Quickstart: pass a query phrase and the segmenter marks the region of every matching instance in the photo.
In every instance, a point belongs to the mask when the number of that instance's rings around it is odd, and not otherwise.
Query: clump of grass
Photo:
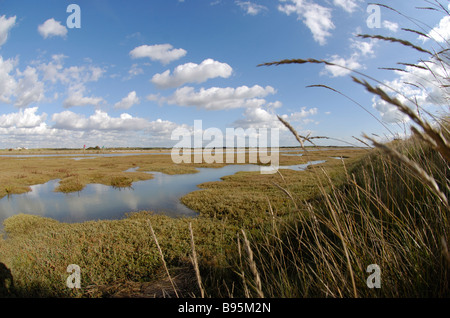
[[[130,178],[126,176],[113,176],[111,179],[111,186],[115,187],[116,188],[126,188],[131,187],[133,180]]]

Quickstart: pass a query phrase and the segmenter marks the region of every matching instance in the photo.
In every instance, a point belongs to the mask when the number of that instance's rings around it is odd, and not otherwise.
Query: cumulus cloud
[[[132,116],[126,113],[122,114],[118,117],[112,117],[105,112],[98,110],[88,117],[69,111],[53,114],[51,119],[54,123],[50,125],[46,123],[47,113],[38,114],[38,107],[22,109],[15,113],[0,115],[0,147],[14,147],[18,146],[37,147],[72,147],[82,147],[83,144],[96,145],[127,146],[140,146],[144,144],[155,145],[166,145],[171,135],[172,131],[180,127],[189,129],[188,125],[179,125],[170,121],[159,119],[152,121],[142,118]]]
[[[359,6],[359,4],[358,3],[362,1],[360,0],[333,0],[334,5],[340,7],[346,11],[350,13],[353,13]]]
[[[248,1],[236,1],[236,4],[249,15],[256,15],[266,10],[268,10],[267,7]]]
[[[53,114],[52,120],[55,124],[53,126],[54,128],[70,130],[141,130],[147,128],[148,124],[148,120],[141,118],[132,116],[126,113],[121,114],[120,117],[111,117],[105,112],[97,109],[94,114],[86,118],[87,117],[67,110],[63,112]]]
[[[36,114],[38,107],[33,107],[22,110],[16,113],[4,114],[0,116],[0,128],[9,128],[13,127],[18,128],[30,128],[37,127],[44,123],[48,115],[44,113],[41,115]]]
[[[393,123],[406,122],[408,121],[408,117],[404,114],[399,111],[398,111],[397,107],[394,106],[386,102],[375,97],[373,97],[372,102],[372,106],[378,111],[381,116],[381,118],[384,122],[389,123]]]
[[[313,35],[314,40],[321,45],[326,44],[326,39],[331,35],[330,31],[336,28],[332,20],[331,9],[308,0],[280,0],[280,2],[285,3],[278,6],[278,10],[288,15],[295,13],[300,21],[301,19],[305,25],[309,28]]]
[[[55,36],[66,37],[68,31],[66,27],[61,24],[61,22],[57,21],[53,18],[47,20],[42,24],[38,26],[38,31],[43,38],[46,39]]]
[[[0,47],[5,43],[8,37],[9,32],[11,28],[15,25],[16,20],[16,16],[11,17],[7,18],[4,15],[0,17]]]
[[[17,59],[10,59],[4,60],[0,55],[0,102],[7,103],[12,103],[12,98],[15,97],[14,105],[17,107],[26,107],[33,103],[42,101],[44,98],[44,83],[39,80],[36,68],[28,66],[22,73],[19,69],[16,69],[17,63]]]
[[[155,74],[150,81],[160,88],[166,88],[177,87],[187,83],[201,83],[206,81],[209,79],[218,77],[227,78],[232,75],[232,68],[228,64],[219,62],[212,59],[206,59],[201,64],[189,63],[177,66],[172,73],[168,70],[160,74]]]
[[[385,19],[382,23],[383,28],[385,28],[393,32],[397,32],[399,30],[399,26],[398,23],[393,22],[386,20]]]
[[[358,62],[357,57],[359,56],[354,54],[351,57],[347,59],[343,58],[338,55],[333,55],[329,61],[330,62],[340,66],[328,65],[326,65],[324,69],[325,69],[325,72],[329,74],[333,77],[338,77],[345,76],[351,73],[351,70],[356,70],[361,68],[363,66]]]
[[[26,107],[32,103],[39,102],[44,99],[44,82],[39,81],[36,69],[28,66],[22,74],[22,72],[18,72],[21,77],[17,84],[15,91],[15,95],[17,96],[15,103],[15,107]]]
[[[47,63],[42,63],[37,67],[43,74],[43,80],[48,81],[54,84],[60,83],[67,87],[67,96],[63,103],[64,107],[82,106],[89,105],[97,106],[105,101],[103,98],[94,96],[86,97],[85,94],[87,90],[86,85],[90,82],[96,82],[102,77],[105,71],[99,67],[91,65],[74,66],[64,67],[64,59],[67,57],[63,55],[53,55],[51,61]]]
[[[10,59],[4,60],[2,56],[0,56],[0,102],[9,103],[11,102],[11,97],[15,90],[17,83],[15,79],[11,74],[18,61]]]
[[[88,105],[97,106],[104,102],[105,102],[103,98],[99,97],[86,97],[85,95],[86,87],[82,84],[71,86],[68,91],[68,96],[63,102],[63,106],[66,108],[77,106],[86,106]]]
[[[300,111],[301,112],[294,112],[288,115],[282,115],[283,118],[290,121],[291,122],[300,122],[304,123],[307,118],[311,116],[315,115],[318,113],[318,109],[317,108],[313,108],[307,109],[306,107],[302,107]]]
[[[179,125],[170,121],[159,119],[152,121],[150,121],[144,118],[134,117],[126,112],[117,117],[112,117],[105,112],[100,110],[96,110],[95,113],[88,117],[70,111],[66,111],[54,114],[52,117],[53,124],[52,128],[60,130],[77,131],[89,132],[96,131],[112,133],[115,132],[129,132],[142,133],[146,135],[147,143],[154,136],[162,137],[168,139],[170,138],[171,132],[180,127],[186,128],[189,126],[183,125]],[[116,144],[123,138],[118,135]]]
[[[350,47],[354,49],[355,53],[353,54],[358,54],[364,56],[373,56],[374,54],[374,46],[377,40],[373,39],[371,39],[368,41],[363,41],[359,40],[351,39],[351,45]]]
[[[228,87],[224,88],[214,87],[207,89],[202,88],[197,91],[192,87],[183,87],[176,90],[172,96],[165,98],[160,98],[159,101],[180,106],[193,106],[208,110],[219,110],[254,107],[258,107],[266,102],[263,97],[276,92],[274,88],[270,86],[262,87],[258,85],[254,85],[253,87],[243,86],[235,88]]]
[[[125,97],[114,105],[114,108],[119,109],[128,109],[132,107],[133,105],[141,103],[138,97],[137,96],[136,91],[132,91]]]
[[[90,65],[76,66],[64,67],[64,60],[66,56],[60,54],[58,55],[53,55],[52,60],[48,63],[43,63],[39,65],[39,69],[43,72],[43,79],[47,81],[51,81],[53,83],[60,82],[63,84],[77,84],[82,83],[93,82],[98,81],[105,72],[102,68],[95,66]]]
[[[286,127],[278,120],[277,114],[267,105],[261,107],[251,108],[246,109],[243,114],[243,118],[235,121],[233,125],[236,127],[241,127],[245,129],[250,128],[260,129],[261,128],[278,128],[286,131]],[[318,111],[317,108],[306,109],[308,108],[302,106],[300,112],[295,112],[288,114],[283,114],[279,116],[284,119],[293,125],[304,125],[310,122],[312,120],[308,118],[315,115],[316,115]]]
[[[133,59],[142,58],[148,58],[154,61],[158,61],[163,64],[167,64],[171,62],[179,59],[185,56],[187,52],[186,50],[180,48],[175,50],[171,44],[158,44],[156,45],[144,45],[134,48],[129,54]]]
[[[144,73],[144,70],[137,65],[139,64],[133,64],[129,70],[128,73],[128,77],[125,79],[130,79],[136,76]]]
[[[450,16],[448,15],[447,15],[441,19],[438,25],[433,28],[427,35],[430,38],[439,43],[445,43],[449,41],[450,41]],[[421,36],[420,38],[424,41],[428,41],[428,38]]]
[[[350,57],[345,58],[338,55],[333,55],[327,59],[330,62],[340,66],[325,65],[323,70],[321,74],[327,74],[333,77],[340,77],[349,75],[351,72],[351,70],[358,70],[364,67],[361,63],[364,58],[375,57],[374,47],[377,42],[377,39],[371,39],[367,41],[351,38],[350,39],[350,46],[349,46],[352,51]]]

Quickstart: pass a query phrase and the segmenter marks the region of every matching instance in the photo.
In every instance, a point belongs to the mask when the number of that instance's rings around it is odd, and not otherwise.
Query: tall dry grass
[[[375,96],[394,106],[412,121],[411,136],[406,139],[383,143],[363,135],[375,148],[357,164],[348,167],[344,165],[346,181],[344,186],[337,186],[328,178],[321,178],[328,173],[323,169],[315,168],[320,196],[313,202],[306,202],[290,197],[297,209],[286,219],[276,218],[261,230],[262,235],[257,234],[250,238],[253,254],[250,262],[240,262],[236,265],[243,281],[241,285],[242,294],[248,297],[258,297],[263,294],[269,297],[450,297],[449,216],[449,171],[450,150],[448,117],[433,116],[413,98],[404,96],[409,105],[395,97],[399,92],[382,82],[354,70],[349,70],[356,74],[352,80]],[[448,114],[450,59],[448,53],[449,42],[438,50],[426,49],[402,39],[372,35],[361,35],[361,37],[381,40],[402,45],[425,54],[428,60],[443,69],[438,73],[427,67],[434,80],[441,84],[440,88],[447,101],[445,108]],[[367,270],[370,264],[377,264],[381,271],[381,288],[369,288],[367,282],[370,274]],[[315,59],[295,59],[261,64],[266,66],[275,65],[312,63],[339,66],[328,61]],[[302,147],[311,140],[298,134],[289,123],[280,118],[281,122],[291,131]],[[434,1],[432,9],[450,15],[438,1]],[[262,293],[256,288],[259,284],[251,273],[258,270]],[[408,32],[425,35],[430,31],[403,29]],[[312,85],[318,87],[330,88],[324,85]],[[383,6],[397,12],[392,7]]]

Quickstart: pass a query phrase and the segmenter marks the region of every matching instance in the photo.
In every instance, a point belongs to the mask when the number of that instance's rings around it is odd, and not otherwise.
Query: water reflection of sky
[[[65,194],[53,191],[58,185],[59,180],[53,180],[44,184],[31,186],[32,191],[24,194],[7,196],[0,200],[0,222],[13,215],[20,213],[39,215],[52,218],[64,222],[79,222],[102,219],[120,219],[128,212],[147,210],[175,217],[182,216],[196,216],[196,212],[188,208],[179,201],[181,197],[191,192],[199,189],[198,185],[205,182],[218,181],[224,176],[231,175],[239,171],[259,171],[260,167],[256,165],[231,165],[220,168],[198,168],[199,172],[194,174],[168,175],[158,172],[152,172],[154,178],[149,180],[134,182],[131,188],[123,188],[119,189],[99,184],[89,184],[81,192]],[[296,170],[304,170],[309,164],[280,167]],[[312,162],[319,163],[324,161]]]

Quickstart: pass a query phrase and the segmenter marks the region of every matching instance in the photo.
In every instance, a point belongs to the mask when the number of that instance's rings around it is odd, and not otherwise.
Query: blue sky
[[[414,6],[430,6],[424,1],[388,1],[390,6],[427,24],[421,32],[440,35],[435,41],[425,41],[401,28],[419,28],[408,19],[380,6],[380,24],[373,27],[367,21],[372,12],[368,12],[368,0],[260,0],[246,1],[224,0],[171,0],[137,1],[78,0],[62,1],[0,0],[0,148],[24,146],[30,148],[100,146],[136,146],[141,147],[172,146],[171,133],[179,127],[193,130],[194,120],[202,120],[204,129],[215,127],[225,132],[226,128],[281,128],[280,145],[296,145],[295,141],[276,119],[277,114],[286,119],[301,133],[335,138],[317,143],[324,145],[360,144],[351,136],[361,137],[361,133],[392,136],[379,120],[392,131],[401,134],[405,133],[405,119],[391,107],[375,99],[350,79],[348,72],[341,68],[327,68],[322,65],[292,65],[256,67],[261,63],[293,58],[325,59],[371,75],[394,86],[409,97],[417,97],[429,111],[443,111],[420,92],[403,83],[414,80],[401,73],[377,69],[381,67],[398,67],[397,62],[416,63],[424,56],[397,44],[355,37],[359,32],[404,38],[427,47],[437,44],[447,48],[450,37],[448,16],[429,10],[416,10]],[[80,28],[70,28],[66,20],[74,11],[66,12],[69,4],[77,4],[80,10]],[[313,84],[323,84],[337,89],[362,105],[365,110],[341,95],[325,89],[305,87]],[[433,87],[422,86],[433,94]]]

